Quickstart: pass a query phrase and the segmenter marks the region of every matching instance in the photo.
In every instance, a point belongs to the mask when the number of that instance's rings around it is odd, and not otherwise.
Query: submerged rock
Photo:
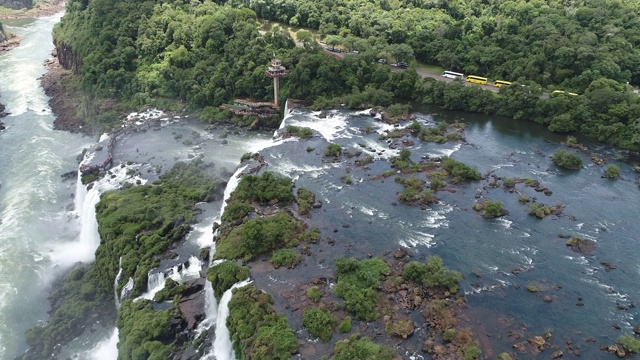
[[[571,250],[586,256],[593,255],[594,250],[595,252],[596,245],[595,241],[578,237],[573,237],[567,241],[566,245],[571,247]]]

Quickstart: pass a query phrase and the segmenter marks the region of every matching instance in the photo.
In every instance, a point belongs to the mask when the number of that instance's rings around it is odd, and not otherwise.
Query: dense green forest
[[[322,1],[300,0],[267,1],[243,0],[219,0],[219,2],[252,9],[261,18],[317,29],[323,34],[339,34],[346,38],[352,36],[368,39],[369,43],[408,44],[413,48],[417,59],[429,64],[437,64],[448,69],[514,81],[533,81],[546,87],[553,84],[578,91],[586,89],[593,80],[604,77],[621,82],[640,83],[640,2],[633,0],[458,0],[441,1],[427,0],[326,0]]]
[[[71,0],[67,6],[67,13],[53,31],[56,42],[70,45],[82,60],[81,81],[88,99],[106,97],[119,99],[135,107],[151,105],[187,107],[210,121],[227,121],[231,116],[217,107],[237,97],[271,100],[272,82],[263,74],[274,52],[292,72],[283,80],[281,98],[297,98],[315,101],[316,107],[389,105],[394,102],[414,100],[451,109],[501,115],[540,122],[554,132],[580,132],[601,141],[629,149],[640,149],[640,125],[638,97],[625,82],[639,83],[640,57],[636,46],[640,43],[640,3],[628,0],[600,1],[389,1],[371,2],[352,0],[314,2],[299,0],[276,2],[234,0],[220,4],[208,1],[143,1]],[[415,62],[405,71],[392,71],[389,66],[376,62],[380,57],[411,62],[414,58],[451,69],[514,81],[526,86],[502,87],[498,94],[457,83],[440,82],[418,76]],[[262,35],[258,30],[258,17],[319,29],[322,34],[334,34],[330,40],[359,51],[340,60],[322,50],[319,44],[307,38],[302,39],[304,46],[297,47],[289,33],[276,26]],[[549,100],[544,93],[559,87],[582,95],[553,94]],[[116,119],[102,114],[97,121]]]

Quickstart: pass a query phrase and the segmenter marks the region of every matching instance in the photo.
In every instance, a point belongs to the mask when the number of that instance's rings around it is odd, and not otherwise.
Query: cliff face
[[[33,0],[0,0],[0,6],[1,6],[13,9],[21,9],[26,8],[30,9],[30,8],[34,7]]]
[[[74,52],[72,48],[68,45],[60,41],[54,40],[55,45],[59,64],[66,70],[72,70],[74,74],[79,74],[80,70],[82,66],[82,58]]]

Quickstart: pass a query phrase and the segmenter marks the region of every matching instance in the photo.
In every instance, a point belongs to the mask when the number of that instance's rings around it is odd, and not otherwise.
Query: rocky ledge
[[[19,46],[20,42],[24,39],[22,37],[18,36],[14,36],[7,39],[4,42],[0,41],[0,54],[4,52],[9,51]]]
[[[60,130],[64,130],[76,133],[92,134],[92,129],[85,121],[78,116],[76,108],[76,103],[70,92],[62,85],[69,80],[72,75],[72,71],[64,69],[59,63],[55,50],[52,54],[53,58],[45,61],[47,67],[47,71],[41,79],[41,83],[46,94],[50,97],[49,104],[56,117],[54,121],[54,129]]]
[[[0,119],[1,119],[9,114],[6,112],[5,111],[6,108],[5,107],[1,102],[0,105]],[[6,129],[5,125],[1,120],[0,122],[0,131],[4,130]]]

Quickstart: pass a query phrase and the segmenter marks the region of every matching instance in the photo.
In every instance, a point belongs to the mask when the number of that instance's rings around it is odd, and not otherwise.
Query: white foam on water
[[[462,145],[461,143],[456,143],[454,147],[451,149],[441,147],[434,149],[431,150],[434,152],[430,152],[429,155],[432,156],[438,157],[445,156],[450,157],[452,154],[460,149]]]
[[[194,338],[198,338],[203,332],[208,330],[212,326],[216,324],[218,312],[218,304],[216,299],[214,295],[214,291],[212,285],[210,281],[206,280],[204,289],[205,293],[205,318],[201,321],[196,330]]]
[[[88,358],[92,360],[118,360],[118,350],[117,346],[119,339],[119,333],[117,328],[114,328],[113,332],[112,332],[110,337],[97,344],[95,348],[89,351],[83,358]]]
[[[50,257],[53,263],[66,269],[77,262],[92,262],[95,258],[95,252],[100,243],[100,237],[98,231],[98,226],[96,216],[96,206],[100,199],[101,194],[107,191],[116,189],[128,182],[135,185],[138,182],[143,185],[147,180],[139,177],[132,177],[126,173],[130,169],[135,168],[139,165],[131,165],[129,166],[117,166],[110,170],[111,176],[109,173],[102,178],[94,182],[92,188],[87,191],[85,186],[81,184],[81,176],[78,175],[76,188],[78,192],[78,199],[76,199],[76,211],[79,216],[80,226],[80,232],[77,241],[58,245],[54,247]]]
[[[301,116],[295,117],[286,117],[282,124],[285,126],[290,125],[307,127],[319,133],[328,141],[333,141],[339,138],[350,138],[354,135],[346,130],[351,129],[348,125],[348,115],[340,115],[333,112],[329,112],[326,117],[322,119],[317,116],[321,113],[317,112],[310,115],[304,116],[304,120],[300,120]]]
[[[498,217],[500,218],[496,218],[495,221],[497,223],[501,226],[506,229],[510,229],[512,224],[513,224],[513,221],[508,220],[502,217]]]
[[[497,170],[504,167],[513,167],[516,165],[512,163],[503,163],[505,164],[500,164],[494,165],[490,168],[493,170]]]
[[[410,247],[423,246],[430,247],[433,245],[433,241],[434,235],[419,231],[415,231],[412,233],[404,236],[404,239],[400,239],[399,244],[403,247]]]
[[[231,299],[233,289],[243,287],[251,283],[251,279],[248,279],[235,284],[222,295],[218,308],[215,336],[212,351],[204,356],[202,360],[234,360],[235,357],[230,337],[229,331],[226,325],[227,318],[229,314],[228,304]]]

